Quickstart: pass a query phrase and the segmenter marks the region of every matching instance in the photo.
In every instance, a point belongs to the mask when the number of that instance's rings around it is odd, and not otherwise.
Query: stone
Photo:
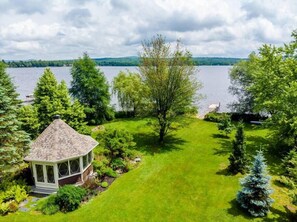
[[[20,206],[19,211],[24,212],[28,212],[29,210],[29,209],[25,207],[21,207]]]
[[[141,159],[142,158],[138,157],[133,160],[136,162],[141,162]]]
[[[35,202],[39,200],[41,198],[34,197],[33,199],[32,197],[32,202]]]

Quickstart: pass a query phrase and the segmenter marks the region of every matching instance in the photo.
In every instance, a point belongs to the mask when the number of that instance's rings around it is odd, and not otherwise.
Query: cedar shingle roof
[[[98,144],[99,143],[89,136],[84,135],[80,134],[60,119],[55,119],[39,136],[32,144],[31,147],[30,152],[25,158],[26,161],[42,161],[55,162],[61,160],[68,159],[74,157],[81,156],[86,154],[94,148]]]

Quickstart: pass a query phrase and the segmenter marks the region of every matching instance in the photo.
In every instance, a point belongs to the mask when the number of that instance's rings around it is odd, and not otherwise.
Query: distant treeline
[[[23,67],[54,67],[71,66],[74,60],[37,60],[15,61],[6,61],[2,61],[8,65],[8,67],[14,68]],[[96,58],[92,59],[96,62],[97,65],[102,66],[138,66],[139,64],[139,58],[137,57],[123,57],[119,58]],[[245,60],[246,59],[236,58],[211,57],[194,57],[193,60],[196,66],[197,65],[203,66],[210,65],[233,65],[239,61],[241,60]]]

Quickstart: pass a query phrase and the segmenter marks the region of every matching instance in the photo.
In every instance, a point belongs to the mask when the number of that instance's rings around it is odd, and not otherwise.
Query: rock
[[[122,169],[118,169],[117,168],[116,173],[121,174],[123,173],[123,170]]]
[[[33,199],[32,197],[32,202],[35,202],[39,200],[41,198],[34,197]]]
[[[28,202],[27,198],[26,200],[22,201],[19,205],[21,207],[25,206]]]
[[[29,210],[29,209],[25,207],[21,207],[20,206],[19,211],[24,212],[28,212]]]
[[[141,162],[141,159],[142,158],[138,157],[133,160],[136,162]]]

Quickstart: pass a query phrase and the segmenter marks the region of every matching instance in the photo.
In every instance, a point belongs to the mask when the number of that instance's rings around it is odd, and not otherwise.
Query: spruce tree
[[[272,198],[269,197],[272,192],[270,185],[270,176],[267,175],[265,160],[262,151],[258,151],[252,166],[248,175],[244,178],[241,181],[242,190],[238,192],[237,197],[237,201],[241,207],[248,211],[252,216],[258,217],[262,217],[266,216],[272,203],[274,202]]]
[[[248,169],[248,160],[246,154],[246,148],[244,132],[243,124],[241,122],[237,127],[237,129],[235,139],[232,144],[233,144],[233,149],[232,153],[229,158],[230,166],[229,164],[228,170],[230,173],[235,174],[240,173],[245,174]]]
[[[23,160],[24,156],[28,150],[30,141],[29,136],[25,131],[21,130],[21,124],[17,117],[17,111],[20,105],[20,102],[17,98],[18,94],[16,92],[15,87],[12,82],[5,70],[5,65],[0,61],[0,177],[4,175],[5,171],[13,166],[16,167],[16,164],[20,164]]]
[[[282,167],[283,170],[284,168],[284,172],[283,174],[290,179],[295,183],[297,183],[297,155],[296,148],[294,148],[287,154],[283,160]]]

